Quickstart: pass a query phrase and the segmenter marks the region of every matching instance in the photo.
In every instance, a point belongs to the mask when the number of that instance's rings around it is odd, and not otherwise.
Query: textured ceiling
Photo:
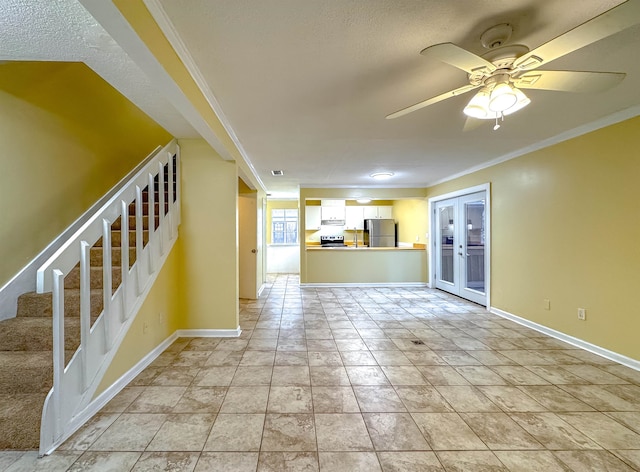
[[[76,0],[3,0],[0,5],[0,60],[16,60],[84,62],[105,80],[173,135],[183,137],[196,137],[197,133],[155,88],[148,78],[120,47]]]
[[[616,88],[599,94],[578,94],[533,90],[527,92],[533,104],[507,119],[500,130],[493,132],[491,123],[463,133],[465,118],[461,111],[472,95],[456,97],[395,120],[384,120],[386,114],[467,83],[466,74],[451,66],[419,55],[419,51],[432,44],[450,41],[481,55],[484,51],[478,37],[490,26],[508,21],[515,28],[510,42],[534,48],[618,4],[621,0],[449,0],[332,0],[320,1],[280,0],[158,0],[211,90],[257,171],[272,195],[296,195],[298,186],[376,186],[368,174],[386,169],[396,174],[385,186],[425,186],[500,158],[518,154],[556,136],[640,104],[640,28],[634,27],[551,62],[541,69],[619,71],[629,74]],[[271,169],[284,170],[284,177],[271,177]]]
[[[530,90],[531,105],[507,119],[496,133],[489,122],[466,132],[462,110],[472,94],[453,98],[394,120],[385,120],[386,114],[468,83],[465,72],[419,54],[424,47],[448,41],[479,54],[485,53],[478,39],[484,30],[498,23],[510,23],[515,30],[510,42],[534,48],[622,2],[618,0],[314,0],[144,0],[150,7],[159,6],[165,16],[161,26],[187,48],[196,67],[252,165],[272,196],[297,196],[299,187],[376,187],[369,175],[379,170],[396,173],[383,187],[422,187],[547,144],[576,130],[601,126],[618,117],[635,115],[640,108],[640,27],[636,26],[553,61],[540,69],[612,71],[627,72],[627,78],[613,89],[597,94],[578,94]],[[160,92],[156,77],[150,80],[76,0],[4,0],[0,6],[0,60],[38,60],[83,61],[176,137],[192,137],[197,133]],[[284,170],[284,177],[272,177],[273,169]],[[125,38],[114,36],[128,51]]]

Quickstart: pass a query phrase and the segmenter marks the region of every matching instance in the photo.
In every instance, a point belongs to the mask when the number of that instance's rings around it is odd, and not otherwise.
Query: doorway
[[[431,229],[432,239],[430,264],[431,286],[483,305],[489,307],[490,260],[489,255],[490,240],[489,223],[489,187],[485,185],[430,199]]]

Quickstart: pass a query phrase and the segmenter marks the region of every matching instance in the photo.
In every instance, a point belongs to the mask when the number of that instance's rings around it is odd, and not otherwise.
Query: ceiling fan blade
[[[626,75],[625,73],[580,71],[532,71],[521,75],[513,82],[516,87],[524,89],[535,89],[587,93],[594,93],[603,91],[613,87],[623,80]]]
[[[405,115],[420,109],[439,102],[449,98],[463,94],[480,87],[480,85],[466,85],[459,88],[442,94],[420,102],[395,112],[386,116],[386,119],[394,119]]]
[[[525,70],[531,70],[597,41],[640,23],[640,3],[636,0],[629,0],[614,8],[553,39],[517,59],[514,63],[514,69]]]
[[[458,68],[470,74],[475,73],[484,73],[488,74],[496,70],[496,67],[490,62],[479,56],[452,43],[441,43],[423,49],[420,54],[426,57],[430,57],[434,58]]]

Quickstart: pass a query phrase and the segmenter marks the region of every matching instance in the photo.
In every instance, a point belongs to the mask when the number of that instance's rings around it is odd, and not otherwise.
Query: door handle
[[[256,249],[252,249],[251,253],[252,252],[254,254],[255,254],[259,251]]]

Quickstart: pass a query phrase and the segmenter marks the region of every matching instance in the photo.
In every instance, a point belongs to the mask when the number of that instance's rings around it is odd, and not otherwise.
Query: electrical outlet
[[[586,309],[582,308],[578,308],[578,319],[581,320],[585,321],[586,319]]]
[[[550,300],[548,299],[544,299],[544,309],[547,311],[551,310],[550,309]]]
[[[416,236],[416,242],[419,242],[419,236]]]
[[[149,327],[148,322],[144,321],[146,322],[143,322],[143,330],[142,328],[143,334],[147,334]]]

